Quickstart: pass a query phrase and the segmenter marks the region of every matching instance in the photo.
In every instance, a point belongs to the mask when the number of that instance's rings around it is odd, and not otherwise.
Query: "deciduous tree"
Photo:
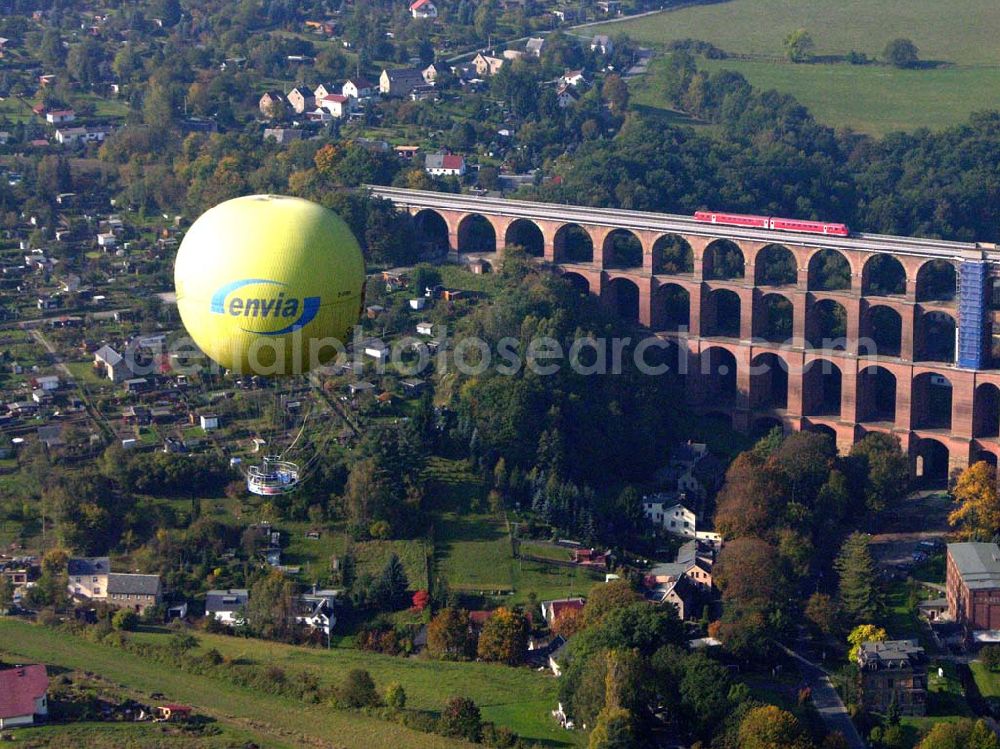
[[[907,68],[914,67],[918,61],[919,52],[917,47],[912,40],[905,38],[897,38],[890,41],[886,46],[883,53],[884,59],[893,66],[901,68]]]
[[[470,638],[468,613],[464,610],[453,608],[444,608],[432,619],[428,626],[427,641],[428,652],[433,657],[444,660],[463,660],[471,656],[472,642]]]
[[[957,506],[948,516],[949,524],[956,528],[964,539],[990,539],[1000,531],[1000,495],[997,490],[996,477],[996,468],[985,461],[979,461],[965,469],[959,477],[953,493],[954,500]]]
[[[804,728],[795,716],[773,705],[754,708],[743,718],[738,731],[740,749],[810,749],[813,745]]]
[[[871,624],[863,624],[855,627],[849,634],[847,639],[848,643],[851,647],[849,653],[849,659],[856,663],[860,654],[862,644],[869,642],[885,642],[888,638],[888,634],[884,628]]]
[[[480,635],[477,651],[478,656],[484,660],[515,665],[522,661],[527,646],[528,626],[526,618],[518,611],[500,607],[485,622]]]

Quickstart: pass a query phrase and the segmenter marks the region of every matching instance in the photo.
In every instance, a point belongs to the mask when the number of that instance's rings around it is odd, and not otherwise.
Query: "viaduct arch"
[[[371,186],[372,194],[388,199],[415,217],[421,237],[459,261],[466,252],[501,252],[510,244],[522,245],[574,285],[659,336],[674,340],[687,358],[687,399],[694,410],[748,432],[779,423],[786,431],[807,429],[831,434],[842,451],[872,431],[894,433],[909,452],[914,475],[930,483],[976,459],[1000,459],[1000,249],[993,245],[859,234],[844,238],[699,223],[687,216],[518,201]]]

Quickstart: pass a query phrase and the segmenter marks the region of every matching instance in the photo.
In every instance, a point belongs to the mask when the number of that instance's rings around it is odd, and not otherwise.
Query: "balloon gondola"
[[[261,465],[249,467],[246,478],[248,490],[254,494],[262,496],[272,496],[290,493],[297,489],[300,478],[299,466],[295,463],[282,460],[280,456],[266,456]]]

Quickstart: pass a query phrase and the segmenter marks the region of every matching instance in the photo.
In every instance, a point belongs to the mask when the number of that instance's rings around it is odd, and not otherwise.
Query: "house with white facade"
[[[428,154],[425,159],[425,171],[432,176],[463,176],[466,172],[466,166],[464,157],[460,155],[444,154]]]
[[[318,101],[319,106],[329,112],[332,117],[338,119],[343,118],[349,115],[352,108],[352,101],[349,97],[342,94],[328,94]]]
[[[411,14],[414,19],[432,19],[438,17],[438,11],[432,0],[414,0],[409,7]]]
[[[242,625],[245,621],[245,608],[248,602],[249,596],[247,589],[228,589],[224,590],[210,590],[206,595],[205,611],[206,615],[230,626]]]

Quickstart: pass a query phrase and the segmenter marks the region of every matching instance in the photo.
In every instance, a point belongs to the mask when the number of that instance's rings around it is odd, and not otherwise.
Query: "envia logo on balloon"
[[[288,334],[304,327],[316,317],[322,300],[319,296],[300,298],[288,296],[282,288],[288,284],[268,279],[250,278],[230,282],[217,289],[211,298],[210,313],[242,318],[241,328],[245,331],[262,335],[274,336]]]

